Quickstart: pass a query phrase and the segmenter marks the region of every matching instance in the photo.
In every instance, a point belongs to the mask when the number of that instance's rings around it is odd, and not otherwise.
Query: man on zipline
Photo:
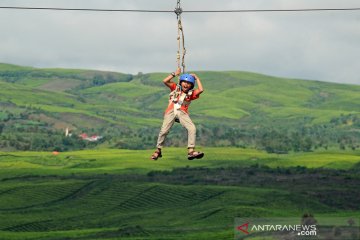
[[[166,137],[169,132],[175,121],[179,122],[183,127],[187,129],[188,133],[188,159],[192,160],[196,158],[199,159],[203,157],[204,153],[196,151],[195,152],[196,129],[195,125],[190,118],[188,112],[188,108],[192,100],[198,99],[200,95],[204,91],[203,87],[199,78],[196,74],[190,74],[186,73],[181,75],[181,68],[179,68],[174,72],[172,73],[163,80],[164,84],[169,87],[171,92],[169,96],[169,104],[165,112],[164,117],[163,123],[159,134],[157,142],[157,150],[152,154],[151,159],[156,160],[160,157],[162,157],[162,153],[161,151]],[[179,84],[172,82],[172,79],[180,75],[179,81]],[[199,88],[194,89],[196,82]]]

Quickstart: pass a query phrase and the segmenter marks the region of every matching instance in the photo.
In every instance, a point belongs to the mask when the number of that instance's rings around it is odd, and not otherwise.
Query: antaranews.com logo
[[[235,240],[244,239],[251,239],[255,237],[270,237],[275,240],[278,239],[293,239],[297,240],[330,239],[336,240],[359,239],[359,221],[355,218],[320,218],[318,219],[310,215],[300,218],[263,218],[249,219],[235,218]]]
[[[248,234],[258,232],[275,232],[273,231],[280,232],[291,232],[295,233],[300,236],[315,236],[317,235],[317,231],[316,225],[287,225],[275,224],[277,225],[271,224],[254,224],[252,225],[248,222],[237,227],[237,229],[245,234]]]

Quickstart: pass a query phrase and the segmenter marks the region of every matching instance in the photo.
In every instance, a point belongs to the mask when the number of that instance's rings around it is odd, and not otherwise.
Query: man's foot
[[[161,150],[157,150],[152,154],[151,159],[152,160],[157,160],[157,159],[162,157],[162,155]]]
[[[204,155],[204,153],[202,152],[193,151],[189,153],[188,154],[188,160],[192,160],[196,158],[197,159],[201,159]]]

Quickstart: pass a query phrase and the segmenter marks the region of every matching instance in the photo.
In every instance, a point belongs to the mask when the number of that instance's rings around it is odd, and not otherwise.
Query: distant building
[[[95,142],[103,138],[103,136],[93,135],[94,136],[89,136],[85,133],[81,134],[80,133],[79,137],[86,141]]]
[[[70,128],[66,128],[65,131],[65,136],[67,137],[71,137],[72,135],[72,134],[69,129]]]

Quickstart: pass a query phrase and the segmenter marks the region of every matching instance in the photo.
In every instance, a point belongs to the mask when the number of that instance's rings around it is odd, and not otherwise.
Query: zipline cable
[[[189,13],[238,13],[257,12],[310,12],[329,11],[356,11],[360,10],[360,8],[304,8],[302,9],[252,9],[232,10],[202,10],[196,11],[198,10],[192,10],[184,11],[182,12]]]
[[[291,9],[252,9],[230,10],[190,10],[182,11],[182,13],[239,13],[262,12],[310,12],[333,11],[359,11],[360,7],[356,7],[352,8],[313,8]],[[27,7],[5,6],[0,6],[0,9],[15,10],[41,10],[64,11],[81,11],[104,12],[129,12],[152,13],[170,13],[175,12],[170,10],[151,10],[129,9],[108,9],[86,8],[67,8],[45,7]]]

